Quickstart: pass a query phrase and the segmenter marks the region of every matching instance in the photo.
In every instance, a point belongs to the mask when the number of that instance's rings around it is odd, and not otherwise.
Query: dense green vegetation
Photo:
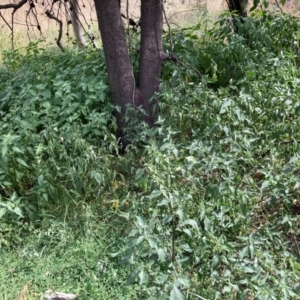
[[[166,61],[160,96],[160,113],[156,128],[150,129],[135,119],[135,110],[128,111],[133,141],[124,155],[118,155],[118,144],[115,137],[116,123],[112,113],[103,54],[94,50],[60,52],[40,49],[38,44],[30,44],[24,55],[19,51],[7,52],[0,73],[0,263],[0,298],[8,300],[26,295],[27,299],[39,299],[47,289],[78,293],[80,299],[298,299],[300,290],[300,130],[300,80],[299,63],[300,21],[290,16],[263,13],[242,23],[237,20],[237,34],[232,29],[226,15],[210,30],[204,33],[199,26],[172,31],[174,52],[186,66],[178,66]],[[170,44],[166,36],[166,49]],[[202,73],[198,76],[195,69]]]

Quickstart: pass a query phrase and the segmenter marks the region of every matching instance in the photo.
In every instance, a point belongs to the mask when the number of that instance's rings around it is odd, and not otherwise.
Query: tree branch
[[[164,61],[172,61],[176,63],[176,64],[180,66],[188,69],[192,69],[202,80],[203,76],[200,71],[193,67],[180,61],[174,54],[172,55],[170,55],[165,58],[164,57]]]
[[[16,3],[12,3],[1,5],[0,6],[0,10],[3,9],[8,9],[13,8],[14,10],[15,11],[23,6],[27,1],[28,0],[21,0],[21,1],[15,4]]]
[[[0,11],[0,16],[1,18],[6,24],[9,28],[11,31],[12,29],[12,27],[10,25],[3,16],[1,12]]]
[[[51,13],[48,9],[45,13],[46,16],[50,19],[52,19],[56,21],[59,25],[59,32],[58,36],[56,40],[56,42],[59,48],[63,51],[64,51],[64,49],[61,43],[62,33],[62,29],[63,25],[62,21],[52,14]]]
[[[163,7],[163,12],[168,29],[169,39],[170,55],[163,58],[163,61],[169,60],[175,62],[176,64],[186,68],[190,68],[202,79],[203,76],[197,69],[187,65],[180,61],[174,54],[173,50],[174,46],[172,38],[171,27],[165,11],[164,6]],[[170,19],[172,17],[171,15]]]

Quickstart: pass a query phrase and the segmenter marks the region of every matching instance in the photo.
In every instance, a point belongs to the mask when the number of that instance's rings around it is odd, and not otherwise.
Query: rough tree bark
[[[151,126],[154,126],[156,114],[153,108],[157,101],[153,101],[151,106],[149,103],[150,98],[159,90],[159,79],[161,76],[161,71],[163,58],[162,45],[162,27],[163,5],[161,0],[141,0],[141,37],[140,60],[138,82],[135,83],[133,72],[129,57],[125,34],[125,29],[122,20],[119,4],[119,0],[95,0],[95,4],[105,57],[110,88],[113,103],[120,107],[120,111],[116,113],[119,131],[118,136],[122,143],[124,149],[130,142],[126,137],[126,123],[124,118],[127,105],[142,106],[147,115],[142,118]]]
[[[159,91],[159,78],[161,77],[162,67],[162,63],[164,58],[164,54],[162,48],[162,39],[163,17],[163,5],[161,0],[142,0],[141,5],[141,40],[140,55],[139,68],[138,87],[146,100],[145,107],[149,115],[148,123],[152,126],[154,125],[156,114],[155,107],[157,107],[157,100],[154,98],[150,104],[149,101],[152,96]]]
[[[129,104],[133,104],[135,84],[132,67],[130,61],[127,47],[125,33],[118,0],[95,0],[95,6],[97,14],[99,28],[101,35],[107,70],[111,95],[113,103],[120,107],[120,111],[116,113],[117,120],[119,129],[118,134],[124,147],[126,147],[128,142],[125,138],[125,133],[126,123],[123,117],[126,111],[126,106]]]

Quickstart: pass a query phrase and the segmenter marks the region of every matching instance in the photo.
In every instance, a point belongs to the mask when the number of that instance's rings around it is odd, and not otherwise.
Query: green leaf
[[[24,160],[20,158],[16,158],[16,161],[20,164],[28,168],[29,168],[29,167]]]
[[[192,231],[191,230],[187,228],[183,228],[182,231],[190,237],[192,237]]]
[[[23,153],[23,151],[19,148],[15,146],[12,147],[12,148],[14,152],[19,153]]]
[[[246,246],[241,250],[240,249],[239,255],[240,259],[244,259],[242,258],[249,256],[249,248],[250,247]]]
[[[244,272],[247,273],[255,273],[256,272],[255,269],[251,268],[253,267],[248,266],[244,266],[243,269]]]
[[[179,276],[176,280],[175,284],[178,286],[179,285],[183,285],[185,287],[189,287],[190,285],[190,279],[186,276],[181,276],[183,275]]]
[[[144,285],[148,283],[148,279],[149,279],[148,273],[144,270],[141,270],[138,275],[139,279],[139,283],[140,285]]]
[[[187,161],[187,162],[192,164],[196,164],[197,162],[196,158],[193,156],[188,156],[185,158]]]
[[[269,184],[269,181],[263,181],[261,186],[261,190],[262,190],[269,186],[270,182]]]
[[[263,4],[266,9],[269,5],[269,1],[265,0],[263,0]]]
[[[20,208],[19,207],[15,207],[13,211],[15,212],[13,213],[15,213],[20,217],[24,218],[24,217]]]
[[[153,190],[150,195],[149,198],[150,200],[157,197],[161,195],[163,193],[159,190]]]
[[[50,109],[51,107],[51,103],[47,101],[44,101],[42,104],[43,107],[47,109]]]
[[[141,244],[144,240],[144,236],[141,236],[137,238],[135,242],[135,245],[137,245]]]
[[[155,248],[157,248],[157,243],[156,239],[149,237],[151,238],[147,238],[147,240],[149,244],[150,247],[154,249]]]
[[[136,216],[136,221],[137,219],[136,224],[139,228],[144,228],[146,224],[144,218],[143,218],[140,216]]]
[[[175,157],[178,157],[178,154],[179,152],[177,148],[174,148],[173,151],[173,155],[174,153]]]
[[[192,253],[193,251],[189,245],[185,243],[186,244],[183,244],[179,246],[180,248],[181,249],[187,252]]]
[[[191,219],[188,219],[184,221],[183,224],[184,225],[188,225],[192,226],[199,234],[199,228],[198,224],[195,220]]]
[[[35,129],[33,125],[31,125],[33,124],[24,120],[19,120],[19,122],[22,127],[22,128],[27,129],[34,131]]]
[[[94,178],[99,185],[104,182],[103,175],[98,172],[94,170],[92,170],[91,173],[91,178]]]
[[[42,174],[38,176],[38,182],[40,186],[42,186],[44,182],[44,177]]]
[[[135,176],[135,181],[138,182],[141,177],[142,177],[144,173],[144,169],[138,168],[140,169],[137,169]]]
[[[170,294],[170,300],[184,300],[186,299],[184,295],[181,292],[176,286],[175,284],[174,284]]]
[[[126,285],[130,285],[135,282],[138,276],[138,272],[137,270],[133,270],[129,276],[128,277],[126,283]]]
[[[0,218],[1,218],[6,214],[7,210],[7,209],[3,207],[1,208],[0,209]]]
[[[169,275],[168,274],[160,273],[156,276],[155,275],[155,280],[159,285],[163,285],[167,280],[169,277]]]
[[[158,256],[160,261],[163,262],[165,262],[167,258],[167,254],[166,250],[162,248],[158,248],[157,251]]]
[[[253,5],[250,10],[250,12],[251,12],[256,9],[259,4],[260,0],[253,0]]]
[[[43,98],[44,96],[44,99],[51,99],[51,92],[48,88],[46,91],[45,89],[42,93]],[[44,106],[45,103],[48,103],[50,108],[51,106],[49,102],[44,102],[43,101],[43,106],[47,108],[49,107]]]

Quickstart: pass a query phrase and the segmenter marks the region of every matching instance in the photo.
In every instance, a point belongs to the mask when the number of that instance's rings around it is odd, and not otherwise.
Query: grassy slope
[[[262,31],[260,21],[253,21],[250,26],[252,41],[247,40],[247,35],[232,35],[226,24],[199,38],[197,27],[174,33],[174,50],[183,61],[199,69],[206,77],[207,84],[201,82],[192,70],[166,64],[162,88],[160,129],[137,134],[132,149],[124,156],[115,158],[115,122],[111,115],[106,78],[102,54],[92,50],[84,53],[73,51],[62,54],[39,51],[37,45],[30,46],[25,57],[16,51],[7,57],[5,66],[1,70],[1,146],[0,180],[1,184],[0,263],[0,299],[40,299],[42,293],[49,289],[80,294],[80,299],[145,299],[145,289],[140,289],[137,284],[126,286],[125,281],[131,270],[141,268],[152,273],[150,283],[155,287],[155,277],[165,272],[166,265],[154,263],[153,268],[146,265],[153,253],[146,247],[135,251],[132,268],[119,264],[119,257],[113,259],[109,254],[123,250],[132,239],[144,233],[135,215],[143,216],[147,221],[155,213],[156,227],[149,234],[163,248],[170,250],[172,235],[167,217],[175,213],[177,224],[175,244],[179,260],[169,269],[170,281],[182,275],[181,281],[190,280],[189,292],[210,299],[214,298],[231,299],[247,297],[252,299],[297,299],[299,276],[299,125],[298,48],[294,44],[292,27],[296,31],[299,25],[295,20],[268,17]],[[128,233],[131,228],[136,230],[129,238]],[[140,254],[147,250],[146,260]],[[172,201],[172,210],[165,203]],[[149,144],[141,148],[144,141]]]

